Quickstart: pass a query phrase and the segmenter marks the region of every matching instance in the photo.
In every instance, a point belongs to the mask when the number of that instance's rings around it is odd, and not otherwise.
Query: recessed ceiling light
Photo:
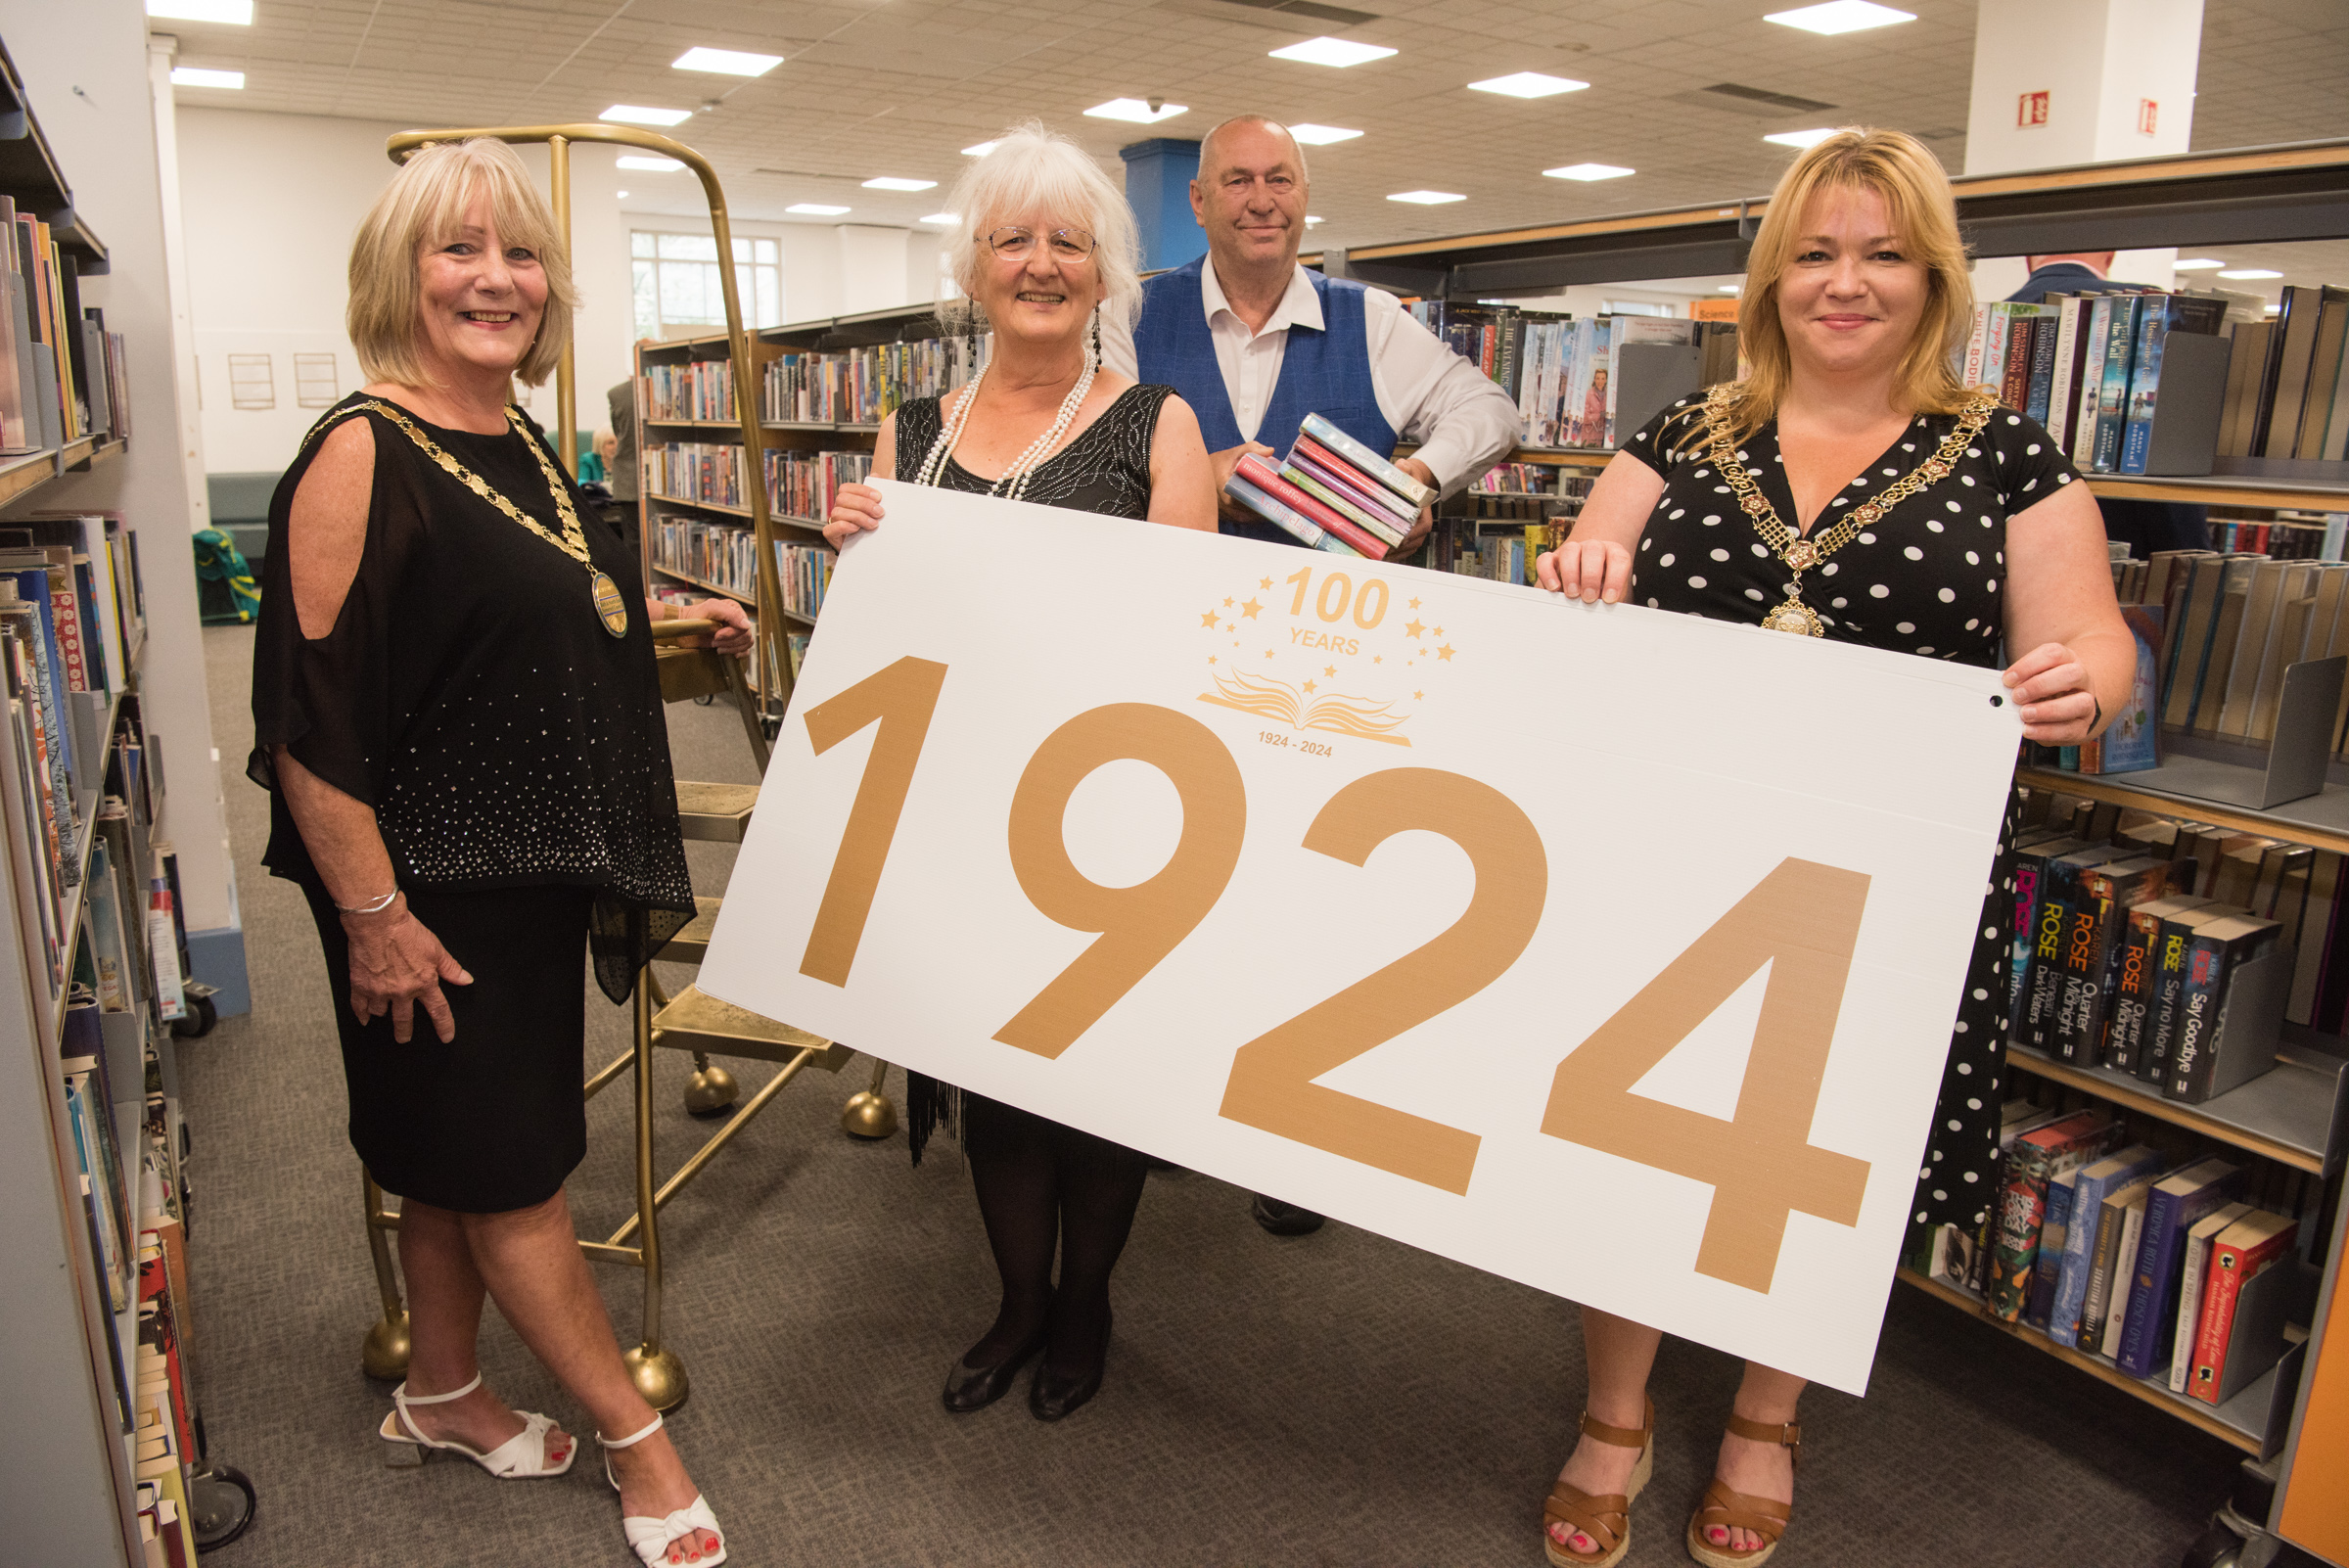
[[[1572,165],[1543,170],[1544,177],[1589,182],[1627,176],[1636,172],[1632,168],[1595,162],[1585,162]]]
[[[782,62],[782,56],[700,47],[694,47],[672,62],[672,69],[749,77],[761,76]]]
[[[1130,98],[1118,98],[1082,111],[1083,115],[1145,124],[1155,123],[1187,113],[1187,106],[1161,103],[1155,110],[1146,101]]]
[[[1765,21],[1825,35],[1832,35],[1883,26],[1916,20],[1914,15],[1864,0],[1829,0],[1825,3],[1765,16]]]
[[[993,141],[985,141],[960,150],[962,155],[975,158],[984,158],[993,151],[997,143]]]
[[[1270,57],[1336,68],[1347,68],[1398,54],[1394,48],[1324,36],[1268,52]]]
[[[615,104],[602,113],[598,119],[611,122],[673,127],[692,117],[692,112],[622,104]]]
[[[686,166],[681,161],[651,155],[622,155],[616,160],[616,166],[622,169],[663,172],[681,170]]]
[[[873,178],[862,182],[863,188],[901,192],[916,192],[935,188],[938,181],[885,176]]]
[[[1766,142],[1797,149],[1807,149],[1836,134],[1834,128],[1816,128],[1803,130],[1770,134],[1763,138]]]
[[[2176,270],[2212,270],[2225,267],[2227,263],[2223,260],[2216,258],[2187,258],[2176,261],[2173,265]]]
[[[1386,199],[1395,202],[1429,206],[1446,204],[1465,200],[1465,195],[1423,189],[1389,195]]]
[[[2224,269],[2216,273],[2219,277],[2232,280],[2270,280],[2282,277],[2284,274],[2277,270],[2260,268]]]
[[[1589,83],[1536,71],[1521,71],[1507,75],[1466,84],[1470,90],[1506,95],[1526,99],[1535,99],[1588,88]]]
[[[1320,216],[1310,215],[1304,220],[1309,227],[1320,224],[1327,220]]]
[[[169,74],[173,85],[241,90],[245,85],[245,72],[239,71],[188,67],[174,67]]]
[[[1362,136],[1363,131],[1309,123],[1290,124],[1287,128],[1296,141],[1304,145],[1320,146],[1334,144]]]
[[[949,212],[940,212],[927,215],[917,220],[923,223],[950,226],[959,222],[959,215]]]
[[[1717,292],[1731,295],[1741,294],[1741,286],[1734,284],[1717,286]]]
[[[624,190],[621,190],[616,193],[616,199],[621,200],[625,200],[629,198],[630,193]]]
[[[785,211],[795,214],[834,216],[845,214],[851,211],[850,207],[819,204],[805,203],[788,206]]]
[[[253,12],[253,0],[147,0],[146,15],[154,18],[245,25],[252,24]]]

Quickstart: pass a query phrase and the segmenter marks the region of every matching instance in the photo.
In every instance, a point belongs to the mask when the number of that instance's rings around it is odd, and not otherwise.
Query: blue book
[[[2119,296],[2099,295],[2086,304],[2091,319],[2077,352],[2082,362],[2079,378],[2079,391],[2069,429],[2069,453],[2077,469],[2093,471],[2096,440],[2096,411],[2100,395],[2103,366],[2108,346],[2112,304]]]
[[[2165,609],[2159,603],[2122,606],[2123,618],[2137,643],[2136,670],[2130,699],[2096,742],[2099,752],[2098,771],[2107,774],[2149,768],[2159,764],[2156,716],[2158,700],[2157,660],[2164,638]]]
[[[2024,412],[2044,426],[2049,422],[2060,318],[2060,304],[2050,303],[2043,306],[2036,327],[2031,365]]]
[[[2050,1339],[2064,1346],[2077,1347],[2096,1250],[2103,1201],[2112,1192],[2158,1171],[2160,1163],[2159,1153],[2147,1145],[2137,1145],[2086,1166],[2077,1175],[2070,1197],[2071,1215],[2063,1236],[2055,1285],[2046,1326]],[[2051,1244],[2043,1224],[2042,1257]],[[2048,1223],[2053,1221],[2052,1186]]]
[[[2051,1176],[2048,1182],[2039,1245],[2033,1266],[2033,1275],[2022,1319],[2029,1326],[2048,1329],[2056,1295],[2064,1253],[2068,1244],[2069,1222],[2074,1211],[2079,1171],[2075,1169]]]
[[[1359,554],[1342,540],[1320,529],[1318,525],[1260,489],[1236,474],[1226,483],[1226,490],[1250,509],[1290,533],[1303,543],[1315,548],[1359,558]]]
[[[2093,469],[2096,472],[2115,472],[2119,460],[2127,414],[2129,382],[2139,316],[2140,295],[2117,295],[2112,297],[2110,323],[2097,404]]]
[[[2129,1296],[2117,1361],[2120,1370],[2138,1378],[2147,1377],[2166,1368],[2174,1347],[2178,1293],[2183,1270],[2185,1234],[2199,1220],[2237,1197],[2245,1181],[2245,1170],[2216,1157],[2205,1159],[2152,1184],[2138,1258],[2129,1284]]]
[[[2126,474],[2144,474],[2161,365],[2169,329],[2167,313],[2159,307],[2159,297],[2148,297],[2145,308],[2141,307],[2125,412],[2121,451],[2116,470]]]

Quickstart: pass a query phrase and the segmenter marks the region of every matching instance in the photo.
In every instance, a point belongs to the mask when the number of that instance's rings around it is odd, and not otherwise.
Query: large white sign
[[[1855,1393],[1864,1391],[1978,917],[2019,730],[1993,672],[1622,606],[1589,607],[1513,585],[901,484],[884,484],[888,518],[840,564],[700,979],[709,992],[967,1087],[1472,1265]]]

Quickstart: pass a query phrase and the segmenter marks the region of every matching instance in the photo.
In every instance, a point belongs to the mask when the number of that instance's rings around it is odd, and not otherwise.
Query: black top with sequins
[[[592,602],[588,568],[483,499],[426,456],[398,427],[374,413],[345,414],[358,393],[328,414],[275,490],[252,679],[255,739],[247,773],[272,792],[272,826],[264,862],[275,875],[314,882],[317,873],[272,773],[271,747],[282,744],[310,772],[372,808],[402,886],[491,887],[561,883],[599,889],[592,927],[599,981],[615,1000],[625,996],[636,964],[693,914],[655,660],[635,559],[601,516],[573,492],[594,564],[618,584],[629,621],[624,639],[608,634]],[[289,517],[292,500],[330,424],[365,417],[375,439],[372,488],[362,556],[333,629],[318,639],[303,636],[292,593]],[[563,528],[543,471],[519,432],[489,436],[436,426],[410,415],[437,444],[555,534]]]
[[[2000,666],[2006,520],[2079,478],[2045,429],[2025,415],[2000,407],[1950,475],[1903,501],[1802,578],[1803,600],[1819,615],[1829,639],[1991,668]],[[1635,601],[1656,608],[1755,624],[1785,597],[1792,575],[1763,542],[1711,460],[1703,439],[1681,440],[1688,424],[1701,416],[1702,399],[1682,399],[1649,422],[1622,447],[1660,475],[1666,484],[1635,551]],[[1958,415],[1921,415],[1821,510],[1814,533],[1928,459],[1958,425]],[[1738,458],[1781,520],[1794,527],[1797,517],[1773,420],[1745,438]]]
[[[1137,520],[1147,519],[1151,493],[1150,455],[1160,409],[1174,390],[1168,386],[1138,385],[1123,392],[1099,417],[1034,471],[1021,499],[1035,504]],[[897,468],[907,479],[919,473],[941,431],[941,399],[929,396],[904,403],[896,414]],[[977,477],[949,457],[939,481],[939,488],[986,494],[995,483]]]

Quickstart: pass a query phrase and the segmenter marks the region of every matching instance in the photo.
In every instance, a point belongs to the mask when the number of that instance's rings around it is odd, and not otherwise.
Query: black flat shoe
[[[1057,1421],[1062,1419],[1094,1397],[1100,1389],[1105,1369],[1105,1358],[1073,1374],[1055,1374],[1048,1363],[1039,1365],[1032,1384],[1029,1403],[1032,1414],[1040,1421]]]
[[[941,1398],[946,1409],[955,1413],[970,1413],[996,1402],[1007,1392],[1021,1369],[1043,1349],[1044,1336],[1040,1331],[1000,1360],[984,1366],[971,1367],[958,1360],[950,1369]]]
[[[1298,1236],[1314,1232],[1324,1224],[1324,1218],[1321,1214],[1258,1193],[1253,1196],[1251,1214],[1256,1222],[1268,1233],[1278,1236]]]

